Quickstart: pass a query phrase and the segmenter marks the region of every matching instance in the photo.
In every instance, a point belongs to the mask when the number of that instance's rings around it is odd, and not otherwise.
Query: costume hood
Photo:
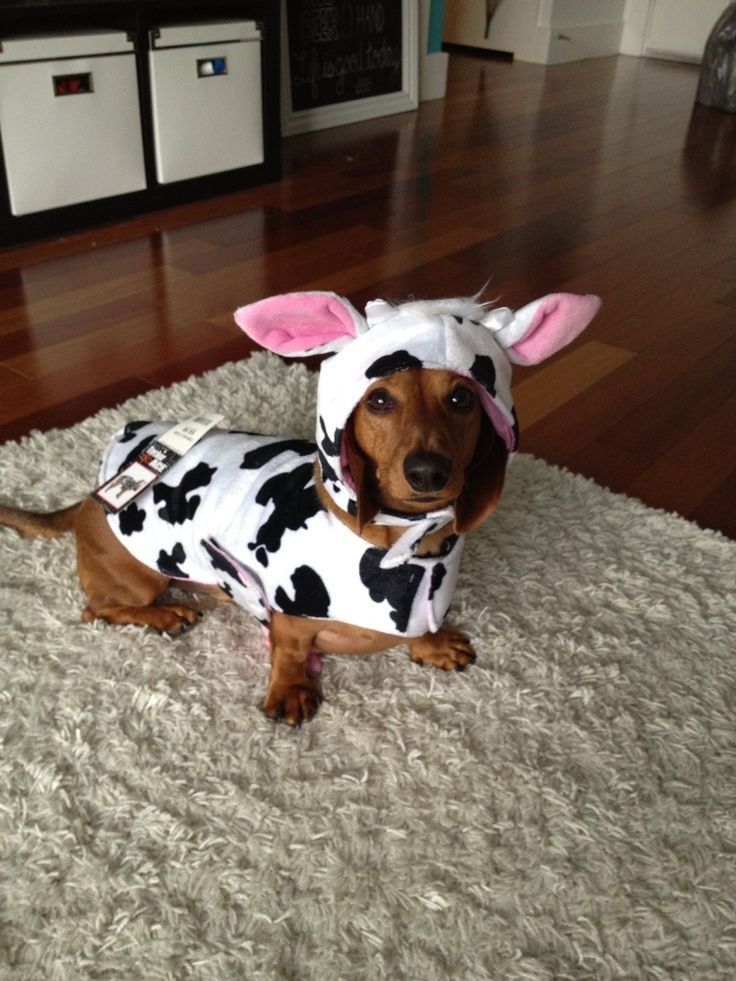
[[[453,299],[409,302],[394,306],[383,300],[371,301],[362,315],[349,301],[330,292],[304,292],[274,296],[240,308],[235,313],[235,322],[259,345],[285,356],[333,355],[321,364],[317,402],[317,442],[324,486],[342,510],[353,510],[357,499],[344,460],[343,435],[350,414],[372,384],[398,371],[421,368],[449,370],[471,381],[493,426],[511,454],[518,448],[518,427],[510,390],[511,363],[529,365],[541,362],[575,339],[586,327],[600,307],[599,297],[559,293],[545,296],[516,311],[505,308],[492,308],[473,299]]]

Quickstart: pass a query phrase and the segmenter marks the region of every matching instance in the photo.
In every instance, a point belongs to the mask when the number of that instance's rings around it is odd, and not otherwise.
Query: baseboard
[[[513,53],[481,47],[444,41],[442,45],[442,51],[451,54],[455,54],[482,58],[487,59],[509,61],[513,61]]]
[[[655,59],[682,62],[693,64],[700,64],[703,58],[689,53],[663,50],[649,47],[646,47],[643,52],[643,56]]]

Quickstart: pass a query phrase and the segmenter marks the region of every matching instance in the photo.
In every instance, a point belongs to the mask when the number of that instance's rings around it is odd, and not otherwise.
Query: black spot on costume
[[[158,514],[161,519],[172,524],[181,524],[193,518],[201,501],[201,497],[192,491],[209,486],[216,471],[216,467],[210,467],[207,463],[201,462],[183,475],[179,484],[171,485],[161,480],[153,486],[153,500],[156,504],[164,502],[164,506],[158,510]]]
[[[186,579],[189,578],[180,566],[186,561],[186,553],[181,543],[177,541],[170,554],[161,549],[157,561],[157,566],[160,572],[172,578]]]

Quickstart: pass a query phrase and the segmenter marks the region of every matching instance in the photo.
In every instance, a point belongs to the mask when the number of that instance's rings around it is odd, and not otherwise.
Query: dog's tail
[[[47,513],[38,513],[0,505],[0,524],[13,528],[26,538],[37,537],[56,538],[71,530],[74,526],[76,515],[82,502],[79,502],[66,508]]]

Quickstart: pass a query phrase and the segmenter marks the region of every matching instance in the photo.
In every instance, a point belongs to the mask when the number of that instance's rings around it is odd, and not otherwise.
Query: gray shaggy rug
[[[469,981],[515,979],[733,979],[736,975],[736,775],[734,769],[736,686],[736,544],[521,454],[513,466],[498,515],[469,539],[452,619],[474,639],[479,662],[462,675],[413,666],[401,649],[375,657],[327,658],[323,675],[328,699],[315,720],[298,732],[273,724],[258,711],[268,671],[259,628],[236,608],[214,605],[196,630],[174,641],[134,627],[83,626],[71,539],[26,542],[0,528],[0,733],[0,978],[32,981],[229,979]],[[0,448],[0,499],[33,507],[54,507],[78,499],[89,489],[100,448],[120,421],[219,410],[231,425],[312,436],[315,380],[306,370],[262,353],[59,430]]]

